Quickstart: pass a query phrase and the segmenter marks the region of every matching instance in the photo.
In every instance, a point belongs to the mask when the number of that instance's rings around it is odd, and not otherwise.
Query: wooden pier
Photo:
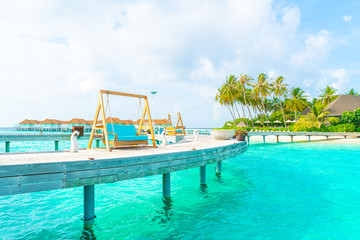
[[[206,165],[216,164],[217,174],[221,175],[222,161],[239,155],[247,150],[247,142],[237,142],[233,140],[218,141],[209,136],[202,136],[198,142],[189,141],[182,143],[169,145],[165,147],[151,148],[142,147],[136,148],[125,148],[109,152],[98,150],[82,150],[76,153],[65,152],[0,154],[0,196],[51,190],[84,186],[84,228],[88,229],[93,226],[95,215],[95,184],[110,183],[155,175],[163,175],[163,196],[166,200],[171,197],[170,176],[171,172],[200,167],[200,185],[206,185]]]

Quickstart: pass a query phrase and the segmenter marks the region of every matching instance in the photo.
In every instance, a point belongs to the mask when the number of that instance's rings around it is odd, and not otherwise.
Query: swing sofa
[[[131,145],[147,145],[148,143],[148,136],[146,135],[137,135],[137,133],[134,125],[120,125],[108,123],[106,126],[107,128],[109,143],[112,147]]]

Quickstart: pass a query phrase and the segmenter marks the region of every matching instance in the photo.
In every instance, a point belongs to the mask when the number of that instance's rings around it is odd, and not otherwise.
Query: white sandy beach
[[[311,136],[311,142],[326,142],[330,144],[343,143],[359,144],[360,146],[360,138],[354,137],[350,137],[344,138],[343,136],[339,136],[329,137],[329,139],[328,139],[324,136]],[[250,144],[253,143],[258,143],[263,142],[263,137],[261,136],[251,136],[250,139]],[[308,142],[308,136],[294,136],[293,139],[294,142]],[[275,143],[278,141],[277,140],[276,136],[266,136],[266,143]],[[291,137],[289,136],[279,136],[279,142],[291,142]]]

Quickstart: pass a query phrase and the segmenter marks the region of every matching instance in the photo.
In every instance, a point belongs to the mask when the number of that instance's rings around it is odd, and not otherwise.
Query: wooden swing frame
[[[151,136],[152,142],[152,146],[149,147],[156,147],[155,137],[152,122],[149,105],[147,97],[148,96],[135,94],[118,92],[106,90],[99,90],[99,102],[96,111],[94,120],[92,126],[88,147],[89,150],[92,146],[92,144],[95,134],[95,130],[101,130],[105,138],[105,142],[106,148],[109,152],[110,150],[117,148],[114,143],[112,148],[110,146],[108,133],[106,125],[106,119],[104,103],[103,98],[103,94],[130,97],[135,98],[144,99],[145,105],[140,122],[137,133],[139,135],[143,125],[146,114],[148,118]],[[102,118],[101,125],[97,125],[100,113]],[[137,146],[136,144],[132,143],[131,146]]]
[[[173,126],[171,118],[171,115],[177,115],[178,117],[178,118],[174,131],[174,133],[170,133],[170,134],[168,133],[167,135],[175,135],[173,136],[180,135],[184,135],[184,136],[186,135],[183,123],[180,112],[176,112],[178,113],[169,113],[168,116],[168,122],[165,128],[166,129],[168,125]],[[178,128],[179,130],[180,128],[182,133],[177,134],[179,133],[177,133]]]

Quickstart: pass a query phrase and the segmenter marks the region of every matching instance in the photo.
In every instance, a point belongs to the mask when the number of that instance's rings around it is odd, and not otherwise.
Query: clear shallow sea
[[[95,235],[100,239],[258,239],[360,239],[360,152],[359,145],[315,143],[251,144],[247,152],[234,159],[225,160],[223,164],[224,170],[220,181],[214,175],[214,165],[208,166],[208,190],[204,193],[199,186],[199,170],[195,169],[172,173],[172,193],[173,205],[167,208],[161,200],[162,176],[156,176],[111,184],[96,185],[96,217]],[[82,234],[82,188],[0,197],[0,239],[79,239]]]

